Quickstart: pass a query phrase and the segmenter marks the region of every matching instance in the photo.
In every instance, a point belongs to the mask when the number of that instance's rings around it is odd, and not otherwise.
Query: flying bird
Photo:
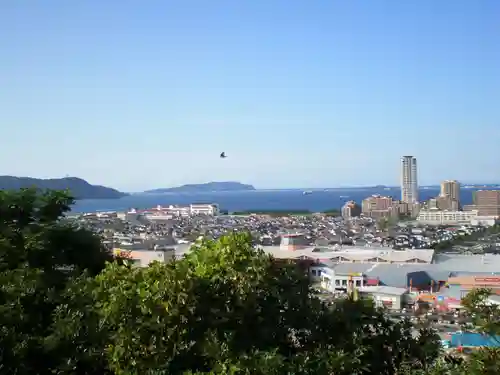
[[[226,157],[225,152],[223,152],[220,154],[220,158],[226,158],[227,156]]]

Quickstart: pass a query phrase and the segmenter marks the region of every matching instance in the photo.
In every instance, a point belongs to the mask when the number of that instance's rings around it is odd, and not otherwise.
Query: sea
[[[127,211],[132,208],[139,209],[149,209],[157,206],[180,205],[187,205],[197,203],[217,203],[220,209],[230,212],[260,210],[305,210],[313,212],[325,211],[331,209],[339,209],[347,201],[352,200],[360,203],[366,197],[377,194],[399,198],[401,193],[399,188],[334,188],[332,189],[312,189],[310,194],[303,194],[303,190],[294,189],[284,190],[266,190],[223,192],[181,193],[146,194],[134,194],[118,199],[103,199],[79,200],[72,208],[72,213],[84,213],[108,211]],[[420,189],[420,200],[424,201],[439,194],[439,187]],[[473,188],[467,189],[462,188],[460,195],[462,205],[471,204],[473,191],[478,190]]]

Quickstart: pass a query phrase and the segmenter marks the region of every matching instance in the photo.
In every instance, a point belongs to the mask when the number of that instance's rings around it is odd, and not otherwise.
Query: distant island
[[[143,193],[189,193],[212,192],[242,191],[252,191],[256,190],[254,186],[237,182],[207,182],[209,183],[197,184],[188,184],[177,187],[167,188],[162,188],[151,190],[146,191]]]
[[[102,186],[89,184],[87,181],[76,177],[72,177],[48,179],[40,179],[28,177],[0,176],[0,190],[18,190],[18,189],[35,187],[39,189],[64,190],[68,189],[75,198],[76,199],[114,199],[121,198],[127,195],[127,194],[114,189]]]

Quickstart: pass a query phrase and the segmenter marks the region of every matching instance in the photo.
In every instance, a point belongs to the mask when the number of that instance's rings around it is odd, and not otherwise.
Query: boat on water
[[[349,198],[349,196],[347,196],[341,195],[340,198],[343,199]]]
[[[303,195],[308,195],[312,194],[312,191],[303,191]]]

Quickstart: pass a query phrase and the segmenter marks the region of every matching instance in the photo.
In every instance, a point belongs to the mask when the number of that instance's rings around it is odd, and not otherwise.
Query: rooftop
[[[500,255],[493,254],[477,255],[449,254],[439,254],[435,256],[434,261],[440,268],[449,270],[451,272],[468,272],[473,273],[482,272],[487,273],[498,272],[500,269]]]
[[[316,247],[310,247],[298,250],[284,250],[277,246],[263,246],[262,249],[267,253],[279,259],[293,259],[304,258],[328,260],[335,262],[354,262],[377,263],[388,263],[392,262],[399,263],[431,263],[434,255],[434,250],[430,249],[406,250],[396,250],[388,248],[381,248],[343,247],[338,250],[324,251],[315,251]]]
[[[477,272],[469,271],[465,272],[461,271],[462,272],[452,272],[450,275],[450,277],[464,277],[471,276],[500,276],[500,272]]]

